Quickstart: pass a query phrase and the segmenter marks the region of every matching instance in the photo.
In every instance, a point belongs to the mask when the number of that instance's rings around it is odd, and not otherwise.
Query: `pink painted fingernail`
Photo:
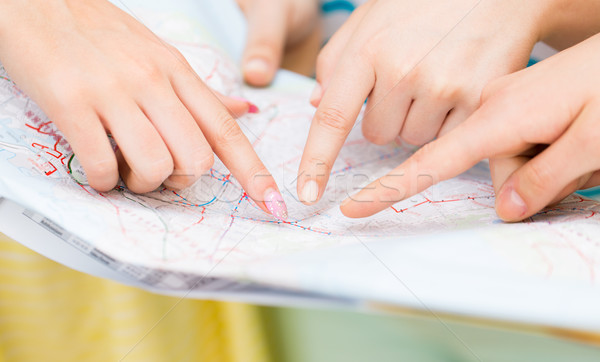
[[[248,113],[252,114],[256,114],[259,113],[259,108],[254,104],[250,102],[248,102],[249,110],[248,108]]]
[[[259,108],[253,103],[245,98],[236,96],[230,96],[230,98],[243,102],[245,102],[248,106],[248,113],[252,114],[256,114],[260,112]]]
[[[284,221],[286,220],[288,216],[287,209],[286,205],[281,194],[277,190],[270,188],[265,193],[264,203],[267,208],[273,216],[279,220]]]

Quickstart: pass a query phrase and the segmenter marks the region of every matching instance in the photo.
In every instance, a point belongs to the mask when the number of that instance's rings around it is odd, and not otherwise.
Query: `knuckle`
[[[90,171],[87,173],[91,176],[97,178],[106,178],[114,176],[118,173],[118,169],[116,161],[113,156],[113,158],[107,158],[95,159],[87,165]]]
[[[115,159],[106,158],[108,159],[97,159],[92,161],[86,165],[85,169],[89,184],[96,190],[105,191],[112,189],[118,183],[118,167]]]
[[[181,189],[189,186],[199,179],[207,171],[213,166],[214,158],[212,151],[206,154],[205,150],[201,150],[198,152],[191,152],[193,159],[189,160],[184,164],[177,167],[164,183],[167,187],[175,189]],[[199,158],[195,156],[199,154]]]
[[[418,73],[418,69],[410,69],[407,62],[402,61],[396,63],[392,65],[393,77],[395,78],[396,82],[401,81],[406,81],[410,79],[410,75],[414,75]]]
[[[316,165],[317,169],[319,170],[323,170],[323,174],[313,175],[308,174],[307,176],[315,177],[316,176],[324,176],[329,173],[329,172],[333,167],[333,163],[329,161],[322,158],[313,156],[308,159],[306,164],[311,165]]]
[[[393,75],[396,83],[403,83],[413,85],[419,84],[422,77],[422,72],[421,67],[415,66],[407,61],[401,61],[392,65]]]
[[[255,179],[257,180],[266,177],[271,177],[271,175],[264,165],[259,161],[251,165],[247,171],[248,176],[249,175],[250,179]]]
[[[157,65],[152,63],[145,60],[142,60],[137,62],[135,67],[135,71],[131,72],[128,76],[134,79],[137,84],[149,84],[147,83],[156,84],[161,83],[165,80],[165,76],[161,68]]]
[[[318,126],[339,135],[346,135],[350,132],[352,122],[347,117],[343,111],[338,107],[329,107],[320,111],[317,115],[315,119]]]
[[[390,34],[389,29],[384,27],[379,29],[369,36],[368,41],[363,40],[362,46],[360,47],[360,51],[357,51],[358,54],[363,54],[369,59],[377,59],[381,57],[381,50],[389,48],[385,45],[390,45]]]
[[[190,186],[194,184],[198,178],[191,175],[184,174],[170,175],[166,180],[163,181],[163,185],[167,188],[173,190],[180,190]]]
[[[380,180],[381,187],[378,189],[379,199],[385,202],[397,202],[401,201],[410,195],[408,195],[406,188],[399,185],[390,180],[388,183],[384,178]]]
[[[216,117],[217,127],[215,141],[220,144],[232,144],[240,141],[244,136],[236,122],[229,114],[225,113],[221,113]]]
[[[454,100],[460,97],[462,87],[455,82],[443,78],[439,78],[432,83],[429,88],[429,92],[434,99],[443,101],[446,100]]]
[[[212,168],[212,167],[214,163],[214,155],[212,151],[213,150],[211,150],[207,152],[203,150],[198,153],[201,155],[195,162],[195,166],[194,169],[200,174],[204,173]]]
[[[243,174],[246,175],[244,180],[240,180],[245,183],[247,190],[254,193],[256,190],[260,189],[260,185],[264,185],[264,180],[270,179],[272,177],[270,173],[259,160],[248,167]]]
[[[175,56],[178,61],[183,63],[186,64],[187,64],[187,60],[183,54],[176,47],[169,44],[168,43],[166,48],[169,53],[174,56]]]
[[[174,168],[174,164],[172,159],[169,154],[168,156],[153,158],[149,164],[146,164],[144,168],[140,171],[142,178],[152,189],[157,187],[169,176],[173,173]]]

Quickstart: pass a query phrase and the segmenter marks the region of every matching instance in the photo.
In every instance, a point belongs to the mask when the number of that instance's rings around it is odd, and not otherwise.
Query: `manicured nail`
[[[311,94],[309,99],[311,104],[313,104],[313,105],[321,98],[322,94],[322,88],[320,84],[318,83],[316,83],[314,88]]]
[[[303,202],[311,204],[316,202],[318,198],[319,191],[319,187],[316,181],[312,180],[310,180],[305,183],[301,192],[300,198]]]
[[[265,60],[261,58],[254,58],[249,60],[245,63],[244,70],[247,73],[251,73],[266,74],[270,71],[270,67],[269,63]]]
[[[279,220],[285,221],[288,217],[287,208],[282,196],[277,190],[270,188],[265,192],[264,203],[266,207],[273,216]]]
[[[248,113],[252,114],[256,114],[260,112],[259,108],[253,103],[250,101],[242,97],[234,96],[230,96],[230,98],[243,102],[245,102],[248,106]]]
[[[259,109],[256,105],[250,102],[248,102],[249,110],[248,108],[248,113],[252,114],[256,114],[259,113],[260,110]]]

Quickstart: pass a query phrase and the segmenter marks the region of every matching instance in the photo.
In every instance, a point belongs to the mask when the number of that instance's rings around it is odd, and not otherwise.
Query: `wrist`
[[[551,0],[549,1],[541,0],[542,3],[546,3],[545,15],[540,27],[540,35],[539,40],[547,43],[558,49],[564,49],[582,41],[600,31],[600,0]]]

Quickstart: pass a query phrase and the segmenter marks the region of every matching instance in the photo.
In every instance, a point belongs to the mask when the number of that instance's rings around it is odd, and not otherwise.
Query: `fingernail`
[[[259,108],[253,103],[250,101],[242,97],[234,96],[230,96],[230,98],[243,102],[245,102],[248,106],[248,113],[252,114],[256,114],[260,112]]]
[[[518,211],[519,217],[520,217],[526,214],[527,210],[527,206],[525,202],[519,194],[513,189],[511,189],[510,196],[510,200],[514,207],[515,211]]]
[[[508,203],[508,207],[511,215],[515,215],[514,219],[521,219],[527,212],[527,205],[523,199],[516,191],[512,186],[508,186],[507,189],[502,192],[503,195],[507,194],[507,198],[503,197]]]
[[[285,221],[288,217],[287,208],[282,196],[277,190],[270,188],[265,192],[264,203],[267,208],[272,215],[279,220]]]
[[[312,180],[310,180],[305,183],[301,192],[300,198],[303,202],[312,204],[316,202],[318,198],[319,191],[319,187],[316,181]]]
[[[245,72],[252,73],[266,74],[270,71],[270,66],[267,62],[267,61],[261,58],[254,58],[249,60],[245,63],[244,70]]]
[[[249,107],[248,112],[248,113],[252,114],[256,114],[259,113],[259,108],[254,104],[250,102],[247,102]]]
[[[313,104],[313,105],[317,102],[318,102],[321,97],[322,89],[321,85],[318,83],[316,83],[314,88],[311,94],[309,99],[311,104]]]

